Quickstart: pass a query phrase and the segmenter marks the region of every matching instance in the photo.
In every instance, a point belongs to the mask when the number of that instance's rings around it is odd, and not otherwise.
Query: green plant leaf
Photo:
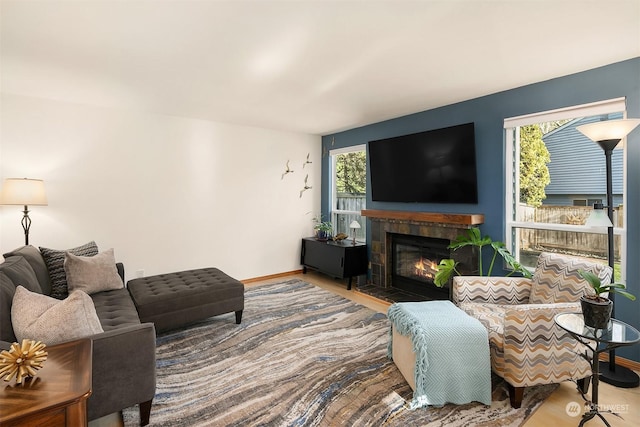
[[[579,270],[579,274],[588,282],[598,296],[603,293],[608,291],[603,289],[601,285],[601,281],[599,277],[592,272],[583,270]]]
[[[616,290],[614,293],[624,296],[632,301],[636,301],[636,297],[632,294],[626,291],[620,290]]]
[[[434,280],[434,284],[439,287],[442,287],[446,285],[454,274],[459,274],[456,269],[456,267],[459,264],[452,259],[442,259],[437,267],[438,270],[435,276]]]
[[[618,294],[624,296],[632,301],[635,301],[636,297],[632,294],[626,291],[626,285],[625,285],[621,283],[613,283],[606,286],[603,286],[604,292],[608,292]]]
[[[479,227],[474,227],[467,230],[466,235],[464,234],[458,235],[454,241],[448,246],[451,249],[456,250],[462,247],[469,246],[473,246],[480,247],[491,244],[491,240],[489,236],[482,237],[480,231]]]

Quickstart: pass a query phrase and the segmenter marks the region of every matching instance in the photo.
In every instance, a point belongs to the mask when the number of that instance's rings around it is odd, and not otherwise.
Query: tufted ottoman
[[[240,325],[244,304],[244,284],[215,268],[198,269],[157,275],[134,279],[129,281],[127,286],[142,322],[154,322],[156,331],[160,332],[181,327],[193,322],[214,316],[231,312],[236,312],[236,323]]]

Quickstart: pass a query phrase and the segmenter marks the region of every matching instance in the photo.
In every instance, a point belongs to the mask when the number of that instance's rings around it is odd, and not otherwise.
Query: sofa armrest
[[[477,303],[504,304],[525,304],[528,302],[532,284],[531,279],[520,277],[455,276],[453,280],[452,298],[455,305],[472,302]]]
[[[156,377],[155,350],[156,350],[155,329],[153,323],[145,323],[137,325],[131,325],[98,334],[92,337],[93,343],[92,394],[88,400],[88,419],[92,420],[103,416],[143,402],[151,401],[155,395]]]
[[[503,348],[505,361],[510,360],[505,365],[504,378],[515,387],[558,382],[570,379],[582,379],[591,375],[590,365],[583,356],[587,350],[585,346],[581,344],[567,332],[555,324],[554,316],[561,313],[580,312],[580,303],[555,303],[553,304],[527,304],[508,307],[504,307],[504,339]]]

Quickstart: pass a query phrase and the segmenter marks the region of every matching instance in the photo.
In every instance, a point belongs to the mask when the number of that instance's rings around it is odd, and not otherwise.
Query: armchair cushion
[[[585,279],[580,276],[579,271],[583,270],[592,272],[600,278],[603,284],[611,283],[612,272],[609,266],[595,263],[591,260],[585,260],[560,254],[541,253],[538,258],[538,262],[532,280],[531,294],[529,298],[529,303],[536,304],[547,304],[565,302],[577,302],[583,295],[594,294],[593,289]]]

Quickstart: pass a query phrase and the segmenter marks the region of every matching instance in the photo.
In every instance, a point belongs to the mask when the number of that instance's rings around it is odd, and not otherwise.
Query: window
[[[333,150],[329,152],[331,160],[331,220],[334,226],[334,234],[344,233],[352,237],[353,230],[349,227],[353,220],[358,222],[361,228],[355,230],[357,240],[364,240],[366,233],[366,221],[362,221],[361,212],[366,206],[366,145],[360,145],[341,149]]]
[[[506,178],[506,245],[522,264],[533,269],[539,253],[543,251],[564,253],[594,259],[607,264],[607,239],[606,230],[598,231],[584,225],[595,201],[606,201],[606,163],[603,149],[578,131],[576,127],[590,122],[623,118],[625,114],[625,100],[621,98],[607,101],[507,119],[504,124],[507,157]],[[626,235],[624,220],[625,206],[625,152],[622,141],[612,155],[614,224],[614,251],[616,280],[622,280]]]

